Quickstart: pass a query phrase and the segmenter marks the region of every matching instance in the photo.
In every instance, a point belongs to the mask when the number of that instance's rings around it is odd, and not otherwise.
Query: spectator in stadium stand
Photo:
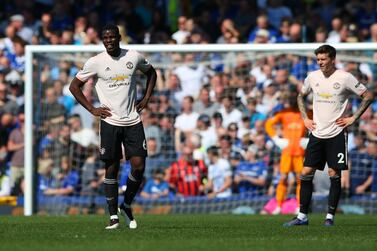
[[[58,137],[60,126],[59,124],[50,124],[47,129],[46,133],[41,137],[38,147],[38,153],[41,154],[42,154],[45,149],[48,148],[53,148],[51,147],[55,144],[54,143]]]
[[[230,136],[231,140],[232,149],[240,151],[242,150],[242,144],[241,140],[238,136],[238,132],[239,128],[238,124],[234,122],[233,122],[229,124],[227,128],[227,134]]]
[[[157,113],[160,118],[163,114],[168,114],[174,117],[178,116],[177,115],[177,112],[175,108],[171,105],[169,98],[166,94],[165,96],[165,92],[161,92],[160,94],[159,92],[158,98],[159,104]]]
[[[66,114],[65,108],[64,106],[58,103],[57,98],[55,91],[53,87],[48,87],[45,91],[45,96],[41,104],[41,123],[43,126],[42,130],[46,130],[50,124],[64,123]]]
[[[234,182],[237,186],[238,193],[247,193],[254,196],[263,194],[263,190],[265,187],[267,175],[267,165],[262,161],[256,159],[257,150],[254,146],[250,146],[247,151],[245,155],[245,160],[240,162],[235,169],[235,173]]]
[[[223,118],[220,112],[215,112],[213,116],[212,115],[212,119],[211,123],[214,128],[216,133],[218,137],[219,138],[224,135],[226,134],[226,128],[223,127]]]
[[[220,157],[228,160],[233,150],[237,150],[236,149],[232,149],[231,138],[227,133],[225,130],[225,134],[221,135],[218,135],[218,144]]]
[[[255,127],[255,125],[256,121],[260,120],[264,121],[267,117],[265,114],[261,113],[256,110],[257,105],[257,101],[255,98],[251,97],[250,96],[247,100],[246,111],[243,113],[250,118],[250,129]]]
[[[179,66],[173,70],[173,73],[177,75],[180,81],[180,86],[181,84],[182,91],[186,96],[189,95],[193,96],[195,99],[199,94],[200,90],[205,79],[207,72],[205,66],[201,63],[195,61],[195,53],[186,53],[184,56],[184,60],[183,65]]]
[[[205,151],[211,146],[216,144],[217,142],[217,135],[215,129],[211,124],[211,118],[206,114],[201,114],[198,118],[196,128],[194,132],[195,133],[201,136],[201,145]]]
[[[286,17],[283,17],[281,20],[279,30],[279,32],[276,38],[276,43],[287,43],[291,40],[289,32],[291,23],[291,19]]]
[[[9,133],[7,129],[5,124],[3,124],[3,120],[1,118],[0,123],[0,171],[3,170],[5,171],[7,163],[7,157],[8,153],[7,149],[7,145]],[[1,117],[5,115],[3,113],[3,115]]]
[[[68,156],[70,153],[71,140],[70,137],[70,128],[67,124],[63,124],[65,125],[59,126],[59,132],[57,138],[52,143],[51,150],[52,148],[52,155],[54,162],[54,172],[52,173],[56,174],[55,170],[59,167],[60,169],[61,164],[61,160],[63,156]]]
[[[32,38],[33,34],[33,30],[30,28],[25,26],[24,23],[25,19],[23,15],[19,14],[15,14],[10,17],[10,26],[14,27],[18,36],[22,38],[22,40],[26,41],[27,43],[31,43]]]
[[[340,36],[341,30],[343,26],[343,21],[340,17],[336,16],[334,16],[331,21],[331,29],[326,40],[327,43],[336,43],[340,42]]]
[[[12,188],[15,185],[17,181],[23,177],[24,173],[24,124],[25,116],[23,111],[19,111],[18,118],[18,123],[19,123],[18,127],[13,129],[10,134],[8,140],[7,147],[8,151],[12,153],[12,156],[10,162],[10,179],[11,177],[10,184]]]
[[[85,36],[86,38],[86,33],[85,31],[87,27],[87,21],[86,17],[82,16],[80,16],[76,18],[74,28],[74,44],[79,45],[80,45],[84,44]]]
[[[260,44],[264,44],[269,42],[269,31],[266,29],[260,29],[256,32],[255,39],[254,38],[253,43]]]
[[[63,105],[64,106],[66,110],[66,114],[71,114],[72,110],[75,105],[75,100],[71,97],[73,96],[66,95],[63,93],[64,83],[59,79],[58,79],[53,82],[53,86],[56,94],[58,103]],[[77,113],[77,111],[73,113]]]
[[[210,87],[209,85],[205,85],[201,88],[198,99],[196,99],[193,105],[193,111],[201,114],[205,114],[209,116],[210,118],[220,107],[220,105],[216,102],[211,101],[210,96]]]
[[[263,88],[263,95],[260,103],[257,104],[256,109],[259,112],[265,115],[270,114],[279,103],[278,97],[280,96],[279,88],[278,84],[273,81],[269,82],[265,82]]]
[[[84,44],[88,45],[89,44],[97,45],[102,43],[98,33],[96,29],[93,27],[88,27],[86,30],[86,35],[84,39]]]
[[[25,47],[27,43],[20,37],[19,36],[15,36],[12,41],[13,41],[14,53],[8,53],[7,56],[10,62],[10,64],[11,68],[16,70],[21,73],[23,73],[25,69]]]
[[[7,54],[14,54],[14,47],[13,40],[16,35],[16,30],[13,26],[9,25],[4,29],[5,37],[0,40],[0,50],[3,52],[4,56],[7,56]]]
[[[277,30],[279,29],[281,22],[283,18],[292,18],[292,14],[291,9],[283,5],[282,0],[269,0],[268,3],[266,10],[267,12],[269,23]]]
[[[298,22],[293,22],[290,27],[289,34],[290,38],[290,42],[293,43],[299,43],[303,42],[302,39],[302,25]]]
[[[373,170],[375,163],[377,160],[377,141],[368,141],[367,143],[366,152],[363,148],[350,151],[349,156],[350,163],[349,172],[349,181],[350,195],[362,195],[369,191],[373,182]]]
[[[194,130],[196,126],[196,122],[199,116],[199,114],[195,112],[192,111],[193,103],[194,100],[192,96],[186,96],[183,101],[182,106],[182,113],[176,117],[174,125],[175,131],[175,138],[176,142],[175,143],[176,151],[179,152],[181,151],[181,146],[184,139],[188,137],[190,133]]]
[[[208,198],[225,198],[231,196],[232,192],[231,188],[232,184],[232,172],[230,164],[228,160],[220,157],[218,147],[214,146],[207,149],[207,155],[209,160],[208,173],[208,181],[204,188],[208,192],[207,195]]]
[[[10,177],[6,174],[5,167],[6,166],[1,165],[0,168],[0,197],[3,197],[8,196],[11,194]]]
[[[161,146],[160,150],[165,159],[169,165],[174,161],[176,160],[175,141],[174,129],[172,120],[174,119],[170,116],[171,115],[165,114],[160,118],[159,123],[159,125],[161,129],[160,134],[161,142]]]
[[[148,167],[145,172],[145,179],[151,179],[154,171],[160,169],[165,169],[168,165],[168,164],[164,157],[158,149],[157,146],[157,142],[156,138],[150,137],[149,139],[147,136],[147,141],[148,157],[146,160],[146,166]]]
[[[95,132],[93,128],[84,128],[82,127],[81,118],[78,114],[74,114],[69,117],[68,122],[71,128],[71,140],[77,143],[86,148],[87,147],[91,145],[98,145],[98,136]]]
[[[217,38],[216,43],[221,44],[227,43],[227,39],[230,39],[227,37],[237,37],[237,39],[240,35],[240,33],[236,28],[234,24],[233,20],[229,19],[224,19],[221,23],[220,30],[222,35]],[[229,43],[229,40],[228,41]]]
[[[1,82],[0,83],[0,114],[9,113],[13,115],[17,115],[19,108],[17,102],[11,99],[9,99],[7,94],[8,90],[7,85]]]
[[[178,112],[180,111],[180,107],[183,101],[184,95],[182,91],[181,84],[179,77],[175,74],[171,72],[171,73],[168,74],[166,82],[166,94],[169,98],[170,102],[171,103],[173,107],[175,107]]]
[[[242,118],[242,112],[238,109],[236,108],[234,102],[235,104],[234,96],[230,94],[223,94],[225,95],[222,97],[221,108],[217,111],[221,113],[223,119],[223,123],[222,121],[224,127],[228,127],[230,123],[234,122],[235,123],[240,123],[240,122]]]
[[[376,2],[373,0],[367,0],[362,2],[362,9],[360,9],[356,16],[357,24],[359,28],[359,32],[362,34],[368,34],[368,30],[369,28],[372,24],[377,22]]]
[[[182,152],[181,155],[177,161],[172,163],[169,169],[167,170],[167,174],[170,187],[176,194],[176,196],[185,196],[183,197],[192,196],[196,196],[200,195],[203,191],[203,185],[202,181],[206,176],[207,172],[207,168],[202,160],[196,161],[193,158],[193,149],[185,144],[182,148]]]
[[[38,168],[37,166],[38,172],[37,178],[38,182],[38,195],[43,195],[44,191],[49,188],[54,188],[57,184],[55,181],[54,175],[52,174],[53,166],[53,162],[52,158],[49,157],[45,158],[42,155],[38,160]]]
[[[325,43],[327,38],[327,30],[323,27],[318,27],[315,31],[315,41],[313,42],[320,43]]]
[[[101,174],[102,168],[98,159],[98,154],[96,146],[91,146],[88,150],[88,156],[83,165],[80,171],[80,182],[79,186],[81,195],[85,195],[94,196],[99,194],[99,190],[101,185],[103,184],[103,180]],[[70,161],[67,159],[63,159],[63,161]]]
[[[143,110],[141,114],[141,119],[143,123],[145,135],[146,138],[154,138],[156,141],[157,146],[157,151],[160,151],[161,145],[161,130],[158,124],[158,119],[157,114],[153,113],[149,108],[151,104],[151,100],[153,104],[153,102],[156,101],[156,97],[152,96],[148,104],[148,108]]]
[[[72,31],[70,30],[64,30],[62,31],[61,40],[61,44],[64,45],[72,45],[74,42],[73,34],[74,35]]]
[[[157,169],[153,171],[152,176],[148,179],[147,179],[146,183],[143,188],[142,192],[140,194],[141,197],[145,199],[153,199],[166,198],[169,194],[169,185],[164,179],[164,171],[160,169]]]
[[[51,36],[52,24],[52,18],[51,13],[43,13],[41,16],[40,20],[36,22],[36,27],[34,30],[34,34],[37,38],[38,44],[42,44],[41,45],[45,44],[49,44],[50,36]]]
[[[260,30],[264,30],[263,34],[268,36],[268,37],[267,41],[272,42],[274,42],[276,38],[277,33],[275,29],[269,24],[268,16],[265,14],[259,14],[257,18],[257,23],[256,27],[252,30],[251,30],[249,35],[248,40],[249,43],[253,43],[255,40],[257,36],[258,31]]]
[[[73,195],[79,191],[79,183],[80,179],[79,172],[76,170],[71,168],[70,163],[70,161],[66,160],[68,161],[62,161],[61,171],[62,172],[57,175],[56,180],[57,183],[60,184],[58,187],[51,188],[51,187],[46,189],[43,191],[44,195],[51,196],[56,196]]]
[[[187,29],[186,24],[187,18],[184,16],[180,16],[178,19],[178,30],[173,33],[171,37],[175,40],[176,40],[177,44],[183,44],[186,40],[186,39],[190,34],[189,30],[188,32]]]
[[[210,84],[209,88],[209,92],[210,100],[214,103],[217,108],[217,111],[220,107],[220,105],[223,94],[225,88],[225,84],[221,73],[217,73],[210,77],[210,81],[209,84]],[[206,85],[202,86],[205,87],[206,87]]]

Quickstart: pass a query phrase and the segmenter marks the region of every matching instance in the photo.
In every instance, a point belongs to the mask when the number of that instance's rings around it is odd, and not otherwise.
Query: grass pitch
[[[76,250],[128,250],[132,251],[141,250],[217,250],[298,250],[302,251],[319,250],[377,250],[377,215],[359,216],[340,215],[336,217],[336,227],[326,227],[322,226],[324,215],[310,215],[310,227],[303,226],[288,228],[281,227],[285,221],[290,220],[291,216],[276,216],[195,215],[137,215],[139,229],[131,230],[122,224],[122,229],[108,231],[104,229],[108,220],[108,216],[64,216],[0,217],[0,250],[26,250],[30,251],[57,250],[71,251]]]

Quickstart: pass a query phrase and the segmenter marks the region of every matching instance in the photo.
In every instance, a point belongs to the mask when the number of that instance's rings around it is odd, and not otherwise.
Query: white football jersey
[[[89,59],[85,64],[82,70],[79,71],[76,76],[81,81],[86,82],[90,77],[95,77],[95,86],[101,106],[109,108],[112,116],[106,118],[103,120],[110,124],[120,126],[129,126],[134,125],[140,122],[140,117],[136,109],[135,104],[137,92],[136,87],[136,70],[138,69],[145,73],[151,66],[150,63],[139,53],[137,51],[121,49],[121,54],[117,57],[112,57],[105,51]]]
[[[351,74],[342,70],[336,70],[332,75],[327,78],[324,76],[321,70],[317,70],[308,74],[301,91],[304,94],[308,94],[313,91],[313,119],[316,124],[316,129],[312,131],[313,135],[319,138],[330,138],[339,134],[344,129],[335,124],[335,121],[339,118],[345,115],[349,96],[354,93],[360,96],[368,89],[362,84]]]

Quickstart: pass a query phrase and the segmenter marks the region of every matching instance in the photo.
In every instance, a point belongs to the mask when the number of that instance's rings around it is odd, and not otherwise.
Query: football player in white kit
[[[305,154],[304,167],[301,174],[300,205],[300,213],[293,219],[283,225],[286,226],[293,226],[308,225],[308,213],[312,195],[313,187],[313,178],[316,170],[323,170],[327,162],[329,169],[329,174],[331,183],[328,200],[328,212],[324,223],[325,227],[334,225],[334,217],[340,197],[341,191],[341,171],[347,169],[347,127],[353,124],[363,113],[373,101],[373,94],[351,74],[342,70],[336,68],[335,64],[336,52],[335,48],[329,45],[323,45],[314,50],[320,70],[309,73],[297,98],[300,111],[304,120],[305,126],[310,130],[309,142],[307,146]],[[358,110],[351,116],[346,113],[349,98],[352,94],[356,94],[362,99]],[[308,118],[305,107],[304,97],[310,93],[313,93],[313,119]]]
[[[122,144],[125,150],[124,154],[131,164],[131,170],[127,180],[127,188],[124,194],[124,201],[119,207],[122,214],[124,214],[130,228],[135,229],[137,225],[131,210],[131,204],[142,182],[145,168],[145,160],[147,153],[144,131],[139,112],[146,107],[156,82],[156,71],[146,59],[138,52],[120,48],[121,35],[117,26],[113,25],[106,25],[102,31],[102,39],[106,50],[89,59],[70,84],[70,90],[78,102],[92,114],[101,118],[100,127],[100,158],[105,164],[106,172],[104,182],[106,199],[110,216],[110,222],[106,229],[115,229],[119,227],[118,209],[118,176],[120,161],[123,155],[122,150]],[[95,108],[85,97],[81,89],[89,78],[95,78],[95,87],[101,106]],[[136,102],[137,97],[136,82],[136,70],[139,70],[147,76],[146,91],[140,102]]]

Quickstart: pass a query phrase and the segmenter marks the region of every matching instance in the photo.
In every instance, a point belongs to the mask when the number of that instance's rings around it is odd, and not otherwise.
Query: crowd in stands
[[[24,150],[24,99],[25,45],[78,45],[101,44],[101,25],[110,22],[118,24],[122,35],[122,47],[132,44],[287,43],[315,42],[324,43],[353,42],[377,42],[377,15],[376,2],[372,0],[358,1],[351,0],[345,1],[316,0],[310,1],[248,0],[136,1],[12,1],[4,0],[0,7],[0,196],[23,194]],[[273,195],[279,174],[278,169],[280,149],[266,135],[264,121],[285,106],[285,96],[292,88],[299,89],[308,71],[318,69],[314,60],[293,55],[270,55],[254,61],[242,53],[236,54],[228,53],[223,61],[216,63],[217,54],[180,53],[146,55],[152,63],[172,63],[170,68],[157,68],[158,78],[156,89],[147,108],[141,113],[147,139],[148,154],[145,184],[140,194],[141,198],[150,199],[173,196],[206,196],[210,198],[224,198],[235,194]],[[35,100],[40,102],[35,113],[35,149],[38,174],[38,192],[42,195],[102,195],[104,171],[98,157],[98,120],[77,103],[67,89],[70,81],[83,64],[63,59],[54,64],[39,65],[39,75],[34,80],[39,82]],[[342,185],[349,195],[356,195],[377,192],[377,103],[373,103],[357,124],[350,129],[349,149],[350,171],[343,176]],[[370,89],[374,89],[377,78],[377,64],[346,61],[337,63],[337,66],[351,72]],[[84,86],[83,91],[88,100],[98,105],[93,79]],[[123,191],[130,164],[123,160],[118,190]],[[354,111],[359,99],[354,98],[349,108],[350,112]],[[377,59],[377,52],[370,52],[369,58]],[[203,64],[203,59],[209,59],[212,64]]]

